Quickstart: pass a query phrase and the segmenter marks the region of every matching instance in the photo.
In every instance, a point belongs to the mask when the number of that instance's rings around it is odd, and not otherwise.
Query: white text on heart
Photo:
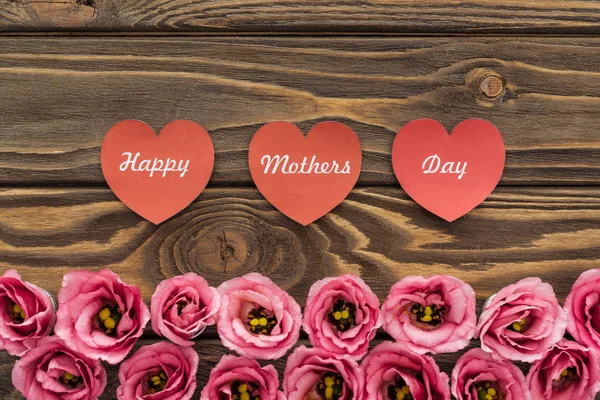
[[[180,172],[180,177],[184,177],[184,176],[188,170],[190,160],[176,160],[168,158],[165,160],[157,158],[151,159],[142,159],[138,164],[138,159],[140,155],[140,151],[134,155],[130,152],[124,152],[122,155],[128,158],[121,163],[119,169],[124,172],[129,168],[134,172],[149,172],[149,176],[152,177],[155,172],[162,173],[162,177],[165,177],[168,172]]]
[[[301,162],[289,162],[290,156],[286,154],[282,156],[278,155],[264,155],[261,159],[261,165],[265,165],[264,174],[268,174],[270,169],[270,174],[275,174],[278,170],[284,174],[350,174],[350,161],[345,161],[343,168],[334,160],[331,162],[317,162],[317,158],[314,154],[309,163],[308,157],[304,157]]]
[[[450,174],[458,174],[458,179],[460,180],[466,172],[467,162],[462,163],[458,161],[455,168],[455,161],[446,162],[442,164],[440,157],[436,154],[430,156],[425,159],[422,165],[423,173],[428,174],[438,173],[443,174],[449,173]]]

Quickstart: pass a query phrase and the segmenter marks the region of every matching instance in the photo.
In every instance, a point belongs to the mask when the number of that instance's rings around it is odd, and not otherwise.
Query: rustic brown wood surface
[[[287,0],[196,1],[182,0],[4,0],[0,5],[0,31],[54,31],[59,30],[118,31],[283,32],[368,32],[429,33],[600,33],[600,4],[592,0],[464,0],[337,0],[325,2],[312,0],[291,1]]]
[[[590,184],[600,182],[600,134],[595,127],[600,116],[600,38],[248,38],[91,38],[87,37],[29,38],[0,38],[0,81],[2,85],[0,131],[0,183],[42,185],[62,183],[104,184],[99,164],[99,150],[105,132],[120,119],[142,119],[158,130],[172,119],[192,119],[204,125],[212,135],[216,151],[216,164],[211,184],[252,184],[247,166],[247,150],[252,135],[264,123],[281,119],[296,121],[306,132],[318,121],[332,119],[347,123],[357,132],[365,153],[359,185],[396,185],[389,158],[395,133],[411,119],[428,117],[440,120],[449,131],[464,118],[484,118],[498,125],[507,146],[507,162],[502,184]]]
[[[451,224],[428,213],[395,187],[357,188],[331,213],[305,228],[277,212],[254,188],[219,188],[206,190],[198,200],[177,216],[157,227],[131,212],[107,189],[49,188],[45,189],[13,188],[0,191],[0,268],[17,268],[25,279],[57,293],[64,273],[73,268],[99,269],[109,267],[128,282],[139,286],[148,302],[156,285],[163,279],[192,271],[206,277],[213,286],[226,280],[253,271],[268,275],[303,305],[311,284],[318,279],[348,272],[362,276],[380,298],[384,299],[392,283],[404,276],[417,272],[421,274],[447,273],[463,279],[472,285],[481,301],[503,286],[528,276],[539,276],[553,284],[559,297],[564,298],[580,272],[597,266],[600,261],[600,188],[566,188],[500,187],[477,209]]]
[[[304,305],[310,285],[320,278],[349,272],[361,275],[383,301],[392,283],[406,275],[444,273],[464,279],[477,290],[479,310],[487,296],[525,276],[538,276],[553,285],[561,303],[581,271],[600,267],[600,41],[600,1],[446,0],[300,1],[74,0],[5,0],[0,3],[0,273],[14,267],[27,279],[57,294],[63,274],[73,269],[112,269],[129,283],[139,285],[147,302],[160,280],[194,270],[214,285],[254,270],[269,276]],[[208,188],[189,208],[157,227],[128,210],[106,187],[99,164],[100,145],[106,130],[122,119],[143,119],[158,131],[172,119],[191,119],[203,124],[211,134],[216,150],[215,170]],[[293,222],[274,209],[252,185],[247,166],[247,150],[252,135],[264,122],[289,119],[307,132],[316,122],[335,119],[354,128],[363,146],[363,168],[357,188],[334,211],[305,228]],[[500,186],[479,208],[451,224],[431,215],[406,196],[393,176],[389,154],[395,134],[407,121],[424,117],[437,118],[449,131],[464,118],[483,118],[499,126],[507,147],[507,164]],[[226,351],[212,326],[196,341],[201,360],[197,389],[203,386],[212,367]],[[0,351],[0,399],[21,399],[9,380],[14,358]],[[102,399],[115,399],[117,366],[107,367],[110,381]],[[443,370],[449,373],[460,353],[436,357]],[[160,340],[149,328],[137,347]],[[273,362],[281,373],[286,361]],[[381,332],[375,342],[390,339]]]

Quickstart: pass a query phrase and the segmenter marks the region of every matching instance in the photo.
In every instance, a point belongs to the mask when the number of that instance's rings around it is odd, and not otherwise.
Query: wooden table
[[[350,272],[360,275],[383,300],[392,283],[408,274],[452,274],[474,286],[479,303],[505,285],[533,274],[552,284],[562,302],[580,272],[600,266],[600,3],[592,1],[439,1],[285,1],[83,0],[10,2],[0,3],[0,271],[15,267],[26,279],[57,294],[63,274],[75,268],[112,269],[129,283],[139,285],[147,302],[160,280],[194,270],[214,285],[254,270],[269,276],[304,304],[310,285],[319,278]],[[216,150],[215,170],[208,188],[189,208],[157,227],[145,221],[119,202],[105,184],[99,164],[100,145],[106,130],[122,119],[142,119],[158,130],[173,119],[193,119],[210,131]],[[335,211],[304,228],[277,212],[254,188],[247,167],[247,148],[253,134],[263,123],[289,119],[306,131],[318,121],[333,120],[346,123],[357,132],[363,147],[363,170],[356,188]],[[507,147],[506,169],[498,189],[472,213],[450,224],[426,212],[403,193],[393,175],[390,152],[395,133],[408,121],[423,117],[437,118],[448,130],[465,118],[483,118],[495,123],[502,133]],[[213,328],[196,340],[201,361],[197,387],[202,388],[212,367],[225,352]],[[0,384],[11,389],[10,373],[14,359],[0,352]],[[116,367],[108,367],[109,383],[102,399],[115,399]],[[450,371],[458,355],[436,357],[444,370]],[[158,340],[149,328],[141,345]],[[14,389],[8,394],[2,398],[21,398]],[[273,363],[281,370],[286,360]]]

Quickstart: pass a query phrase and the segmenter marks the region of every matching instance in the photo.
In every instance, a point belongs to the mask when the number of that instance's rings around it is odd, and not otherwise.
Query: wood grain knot
[[[169,277],[194,271],[209,281],[211,285],[217,285],[226,280],[252,272],[258,272],[271,277],[280,284],[290,283],[299,276],[304,274],[306,263],[297,234],[287,226],[286,221],[274,213],[267,212],[244,204],[235,204],[235,200],[227,199],[206,200],[200,207],[197,203],[185,214],[160,227],[156,233],[159,240],[152,240],[151,253],[158,251],[162,276]]]
[[[480,87],[481,92],[488,98],[493,99],[499,97],[504,91],[504,84],[503,80],[499,77],[494,75],[490,75],[485,77],[481,80]]]
[[[486,68],[476,68],[468,73],[465,78],[466,85],[475,96],[479,103],[480,104],[486,106],[492,106],[495,104],[502,104],[507,96],[510,97],[507,87],[507,83],[504,77],[494,70]]]
[[[90,24],[95,18],[97,14],[96,11],[97,5],[95,0],[73,0],[69,1],[60,1],[28,2],[27,6],[32,13],[37,18],[39,24],[52,27],[61,28],[83,28]]]

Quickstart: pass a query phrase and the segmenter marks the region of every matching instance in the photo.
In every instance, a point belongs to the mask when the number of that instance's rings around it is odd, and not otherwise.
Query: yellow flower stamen
[[[333,396],[333,388],[331,387],[327,387],[325,390],[325,396],[327,399],[331,399]]]
[[[403,386],[405,387],[402,387],[401,391],[403,392],[401,393],[408,394],[410,393],[410,390],[408,386]]]
[[[257,326],[259,324],[259,320],[256,318],[254,318],[250,320],[250,325],[253,326]]]
[[[104,322],[104,326],[108,329],[114,329],[116,325],[116,324],[115,320],[110,317],[107,318],[107,319],[102,322]]]
[[[430,315],[432,314],[432,310],[431,307],[427,306],[428,307],[425,307],[424,311],[425,315]]]
[[[98,315],[100,320],[104,321],[108,318],[109,318],[111,314],[110,309],[106,308],[105,308],[100,311],[99,315]]]
[[[17,304],[15,303],[13,307],[13,311],[18,314],[19,314],[23,311],[21,307]]]
[[[490,387],[490,388],[487,389],[487,393],[491,395],[491,396],[495,396],[497,393],[497,391],[495,389]]]
[[[67,372],[65,372],[64,377],[68,380],[72,380],[74,377],[75,376]]]
[[[332,387],[335,383],[333,378],[331,377],[326,377],[324,380],[325,385],[328,387]]]
[[[266,326],[268,322],[267,320],[268,319],[263,317],[259,319],[259,322],[260,326]]]
[[[341,313],[343,319],[348,319],[349,317],[349,311],[347,310],[343,310]]]
[[[342,319],[342,313],[340,311],[336,311],[335,313],[334,311],[334,319],[339,321],[340,320]]]
[[[238,390],[240,393],[244,393],[248,391],[248,388],[246,384],[241,384],[238,386]]]

